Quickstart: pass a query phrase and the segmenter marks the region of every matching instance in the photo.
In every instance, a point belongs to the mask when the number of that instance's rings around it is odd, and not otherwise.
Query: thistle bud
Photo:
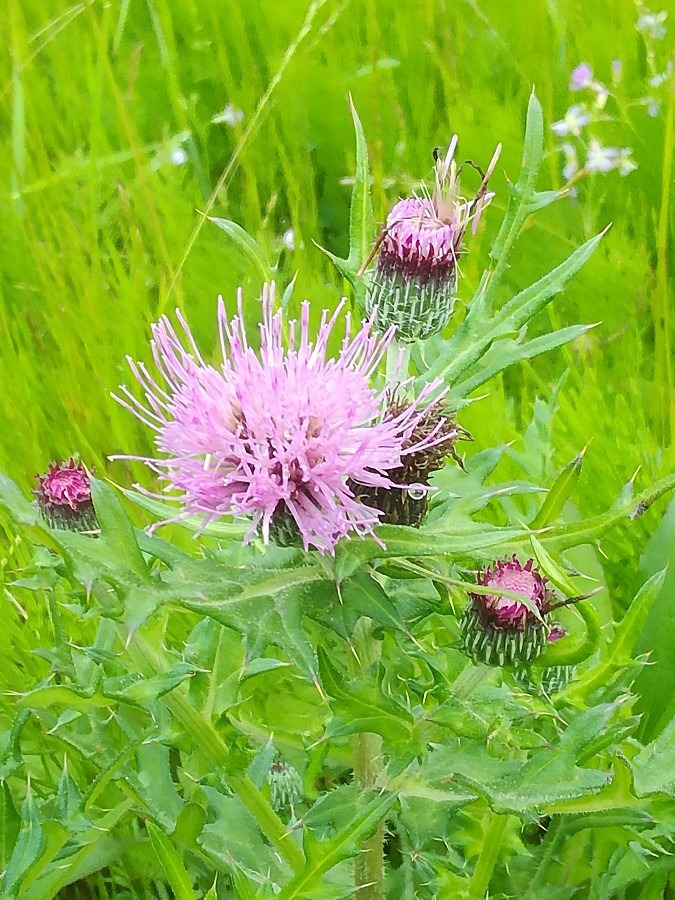
[[[349,486],[358,501],[381,512],[381,523],[419,527],[427,511],[429,500],[429,477],[432,472],[442,468],[446,457],[451,456],[463,469],[463,463],[455,448],[458,439],[471,439],[470,434],[457,423],[451,415],[444,413],[442,402],[437,402],[424,410],[420,416],[413,431],[404,443],[400,466],[386,473],[393,486],[369,486],[348,482]],[[410,401],[391,398],[384,417],[394,419],[404,414],[412,405]]]
[[[98,524],[92,500],[89,478],[83,464],[71,458],[68,463],[52,463],[44,476],[37,476],[38,486],[35,492],[37,505],[42,516],[52,528],[81,532],[94,532],[98,530]]]
[[[286,808],[292,809],[301,800],[303,793],[302,779],[296,769],[291,765],[281,760],[277,760],[272,765],[268,774],[268,781],[270,788],[270,799],[273,809],[278,812]]]
[[[457,142],[455,134],[445,157],[436,153],[434,194],[400,200],[389,213],[384,230],[374,253],[378,253],[375,271],[370,275],[366,295],[366,314],[374,316],[375,327],[383,333],[393,324],[399,339],[425,339],[442,330],[449,321],[454,309],[463,236],[470,222],[474,233],[483,208],[488,205],[494,195],[487,187],[501,150],[499,144],[486,172],[479,169],[482,179],[475,197],[470,200],[461,195],[459,180],[460,168],[453,158]]]
[[[527,603],[502,595],[470,593],[470,601],[461,619],[461,633],[465,652],[477,663],[506,666],[521,666],[537,658],[543,652],[552,635],[554,640],[561,636],[552,624],[546,623],[546,617],[553,606],[553,593],[531,558],[523,567],[515,557],[497,562],[493,567],[487,568],[478,576],[477,585],[511,591],[527,599]]]

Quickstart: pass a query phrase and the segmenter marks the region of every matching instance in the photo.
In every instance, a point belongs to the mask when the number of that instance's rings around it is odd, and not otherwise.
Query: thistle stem
[[[355,886],[360,900],[384,900],[384,821],[382,819],[373,835],[363,843],[360,854],[355,863]],[[382,739],[379,735],[370,733],[359,733],[354,736],[353,745],[353,764],[354,780],[363,791],[372,792],[378,788],[378,779],[382,771]],[[381,654],[381,644],[373,637],[373,624],[370,619],[363,617],[356,624],[353,636],[353,646],[358,662],[355,660],[351,668],[352,677],[366,671],[372,663],[377,661]]]

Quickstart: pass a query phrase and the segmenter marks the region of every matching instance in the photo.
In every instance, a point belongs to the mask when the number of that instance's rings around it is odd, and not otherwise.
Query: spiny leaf
[[[12,898],[17,897],[21,884],[34,864],[39,860],[46,846],[46,839],[42,827],[38,810],[33,798],[32,788],[29,782],[21,813],[21,827],[8,864],[2,886],[1,898]]]
[[[278,896],[279,900],[294,900],[294,898],[310,898],[319,896],[317,891],[325,873],[329,871],[341,861],[348,858],[356,853],[360,844],[371,834],[396,800],[396,793],[386,793],[372,798],[341,832],[328,841],[319,842],[307,830],[305,844],[307,864],[282,890]]]

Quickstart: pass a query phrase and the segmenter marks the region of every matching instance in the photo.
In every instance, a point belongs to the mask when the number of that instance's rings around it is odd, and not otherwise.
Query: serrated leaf
[[[578,767],[577,762],[588,745],[606,725],[616,709],[609,703],[581,713],[569,726],[555,745],[534,752],[529,761],[521,765],[509,766],[510,771],[495,778],[490,776],[487,769],[488,778],[481,778],[478,760],[471,766],[465,765],[454,773],[454,779],[487,799],[496,812],[530,813],[545,805],[587,795],[602,788],[609,780],[608,772]]]
[[[104,696],[119,701],[142,706],[150,704],[171,691],[195,673],[195,667],[189,663],[177,662],[165,671],[153,676],[129,681],[125,678],[109,678],[104,680],[102,690]]]
[[[547,578],[569,598],[579,595],[575,587],[561,568],[553,559],[534,535],[530,535],[530,541],[534,555],[540,569]]]
[[[371,671],[352,681],[346,681],[334,667],[323,649],[319,647],[319,666],[323,688],[330,698],[331,708],[338,719],[330,723],[328,731],[332,736],[366,732],[379,734],[394,744],[412,744],[414,720],[412,714],[382,690],[383,669],[378,668],[376,672]]]
[[[630,762],[634,777],[634,786],[638,797],[643,797],[657,793],[663,793],[675,797],[675,719],[671,719],[661,734],[653,741],[642,749]]]
[[[140,793],[146,807],[156,822],[168,832],[174,832],[177,821],[185,803],[177,791],[172,775],[169,749],[156,741],[146,741],[137,746],[137,765],[132,779],[135,789]]]
[[[362,811],[358,812],[347,826],[333,838],[327,841],[320,842],[310,836],[311,832],[306,833],[307,864],[291,881],[287,883],[278,895],[279,900],[294,900],[294,898],[313,898],[318,896],[317,892],[325,874],[340,862],[354,855],[360,845],[374,830],[392,806],[397,794],[389,793],[377,796],[370,800]]]
[[[559,293],[573,276],[592,255],[604,235],[604,231],[583,244],[558,266],[514,297],[496,312],[489,314],[480,308],[470,307],[467,317],[424,378],[437,377],[454,386],[484,357],[494,342],[519,331]],[[562,337],[579,335],[575,332],[565,330]],[[545,343],[547,336],[543,337],[539,345],[535,344],[535,349]],[[576,328],[588,326],[571,326]]]
[[[346,606],[382,625],[404,633],[409,633],[394,604],[380,585],[366,571],[360,571],[342,583],[340,589],[341,596]]]
[[[12,796],[7,784],[3,780],[0,790],[0,873],[5,871],[21,827],[21,819],[13,803]]]
[[[241,671],[240,680],[243,681],[260,674],[280,668],[284,668],[289,667],[290,663],[276,659],[259,657],[246,663],[244,667]]]
[[[108,484],[90,476],[92,498],[101,530],[100,542],[104,544],[107,551],[119,564],[124,563],[129,571],[145,582],[150,580],[146,564],[137,542],[134,529],[116,494]]]
[[[21,884],[31,869],[40,858],[45,848],[46,840],[41,824],[39,813],[33,798],[32,788],[28,782],[26,795],[21,812],[21,825],[5,874],[0,895],[3,899],[17,897]]]
[[[250,765],[248,771],[248,776],[258,789],[261,789],[269,772],[276,755],[276,751],[271,738],[255,756]]]

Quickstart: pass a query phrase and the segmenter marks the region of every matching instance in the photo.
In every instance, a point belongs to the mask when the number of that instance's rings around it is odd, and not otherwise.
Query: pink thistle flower
[[[89,477],[82,463],[71,458],[68,463],[54,463],[50,465],[47,474],[38,477],[38,486],[35,492],[37,504],[41,514],[51,527],[79,532],[97,530],[98,525],[93,505]]]
[[[396,327],[397,337],[405,339],[424,339],[442,330],[450,319],[454,306],[457,281],[457,268],[465,232],[469,225],[474,234],[483,210],[495,195],[486,188],[501,151],[499,144],[486,171],[479,170],[482,180],[475,197],[469,200],[461,195],[459,180],[460,169],[454,159],[458,138],[455,134],[444,157],[436,152],[435,185],[433,194],[400,200],[389,213],[383,233],[373,253],[378,253],[376,269],[370,279],[366,296],[366,310],[369,314],[375,310],[375,326],[383,332],[392,324]]]
[[[487,568],[478,576],[477,585],[507,590],[521,595],[530,601],[530,606],[512,598],[499,595],[472,594],[475,604],[482,606],[487,620],[499,628],[521,630],[532,620],[537,621],[532,605],[543,614],[550,608],[551,591],[546,587],[547,581],[539,572],[531,558],[523,567],[515,556],[510,560],[498,561],[493,568]]]
[[[461,625],[464,648],[474,661],[504,665],[516,665],[530,662],[543,652],[553,632],[555,640],[563,636],[544,620],[554,606],[554,596],[546,581],[530,558],[523,567],[515,557],[498,562],[480,572],[476,583],[483,587],[509,591],[523,597],[524,602],[499,594],[470,593],[470,602],[464,613]]]
[[[392,418],[385,417],[386,400],[395,387],[390,383],[377,390],[370,385],[393,337],[392,329],[383,338],[372,332],[372,321],[365,322],[355,336],[350,335],[350,317],[338,359],[327,359],[327,343],[345,301],[331,317],[324,311],[316,340],[309,338],[309,303],[302,303],[301,323],[288,322],[288,348],[282,343],[282,312],[273,313],[274,285],[263,290],[260,351],[256,353],[248,344],[243,322],[241,291],[238,315],[229,321],[221,297],[217,313],[223,362],[218,370],[203,360],[181,312],[176,313],[184,334],[179,336],[165,316],[153,328],[152,354],[163,385],[152,376],[144,364],[128,359],[131,370],[144,390],[145,402],[136,399],[124,385],[117,400],[156,432],[155,444],[162,457],[121,457],[142,460],[173,490],[184,507],[170,522],[201,514],[203,527],[216,518],[231,514],[252,516],[249,540],[259,528],[265,542],[279,531],[292,530],[305,546],[332,553],[339,538],[354,532],[362,537],[372,532],[381,514],[358,500],[349,484],[397,488],[388,472],[401,466],[404,455],[433,445],[437,437],[434,431],[419,442],[409,442],[427,403],[440,399],[436,384],[427,386],[411,405]]]

